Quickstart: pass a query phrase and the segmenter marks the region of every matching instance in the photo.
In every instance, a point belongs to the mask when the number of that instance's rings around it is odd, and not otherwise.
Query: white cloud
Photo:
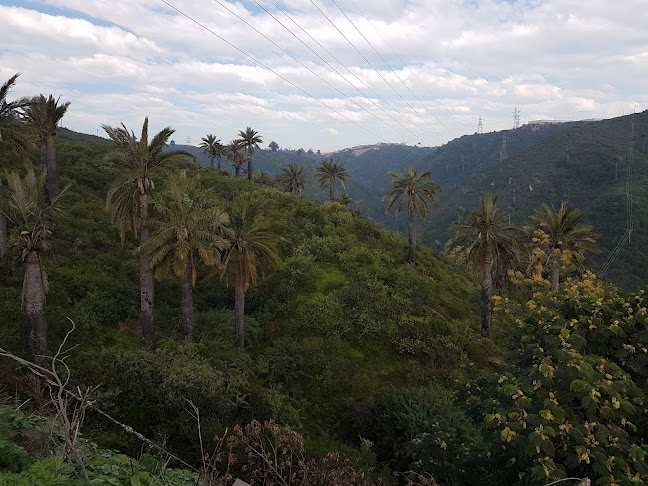
[[[0,53],[0,77],[5,80],[15,72],[22,72],[15,96],[51,92],[73,102],[64,122],[71,128],[94,133],[99,123],[137,125],[149,114],[152,124],[171,125],[178,129],[178,139],[197,139],[215,129],[221,138],[233,137],[247,124],[284,146],[329,147],[383,141],[436,144],[476,130],[478,116],[482,115],[489,130],[511,128],[513,106],[522,110],[522,118],[608,117],[648,106],[643,82],[648,75],[648,46],[644,0],[625,0],[610,7],[609,0],[576,0],[447,2],[438,0],[338,0],[341,7],[383,57],[377,55],[336,7],[319,0],[315,1],[381,74],[377,73],[309,2],[286,0],[280,3],[294,20],[345,65],[339,64],[268,1],[262,4],[333,67],[328,66],[266,13],[246,10],[252,3],[227,3],[228,7],[310,68],[306,69],[211,0],[169,0],[172,4],[264,64],[265,68],[166,5],[135,0],[47,0],[27,4],[30,8],[0,6],[0,29],[3,33],[3,49]],[[391,72],[382,59],[397,71]]]

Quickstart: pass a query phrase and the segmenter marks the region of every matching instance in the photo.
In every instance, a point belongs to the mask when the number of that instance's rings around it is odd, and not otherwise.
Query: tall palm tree
[[[279,237],[269,231],[260,219],[263,203],[260,199],[255,199],[253,193],[245,193],[226,206],[226,212],[230,221],[225,228],[224,234],[227,244],[223,257],[223,276],[233,276],[235,284],[235,325],[236,343],[239,348],[244,348],[244,326],[245,294],[251,284],[255,283],[259,272],[265,267],[279,266],[280,258],[274,246]]]
[[[217,148],[220,144],[220,140],[216,138],[213,134],[208,134],[207,136],[202,138],[202,142],[200,143],[199,147],[203,149],[203,153],[207,154],[209,157],[211,166],[214,167],[214,159],[217,155],[218,151]],[[220,163],[218,167],[220,170]],[[218,161],[220,162],[220,157]]]
[[[9,190],[5,208],[3,212],[14,228],[10,241],[9,251],[15,250],[19,255],[19,259],[25,270],[23,281],[23,302],[26,310],[29,333],[29,344],[33,362],[43,365],[47,358],[47,325],[45,313],[46,304],[47,278],[42,265],[41,257],[49,248],[47,240],[51,237],[54,217],[57,212],[60,199],[69,186],[65,187],[58,195],[46,202],[41,189],[46,175],[42,174],[37,178],[31,169],[23,179],[16,172],[6,173]]]
[[[217,160],[217,169],[221,171],[221,161],[222,157],[226,156],[226,146],[224,145],[219,141],[218,140],[215,147],[214,154]]]
[[[41,167],[48,173],[45,182],[45,194],[47,198],[54,198],[60,193],[59,180],[59,174],[56,156],[56,147],[55,143],[56,129],[60,121],[66,113],[70,105],[70,101],[59,105],[60,97],[56,100],[51,94],[47,98],[42,94],[32,98],[24,110],[25,118],[28,123],[38,134],[41,146]]]
[[[129,228],[137,238],[139,235],[140,297],[141,302],[140,321],[142,328],[143,348],[148,351],[154,350],[154,321],[153,317],[154,299],[154,272],[150,255],[143,247],[150,238],[149,213],[149,204],[154,188],[152,177],[161,167],[193,157],[191,154],[181,151],[163,152],[174,130],[168,126],[148,140],[148,116],[144,121],[139,141],[133,132],[128,130],[123,123],[120,127],[101,126],[117,145],[114,151],[106,155],[106,160],[114,163],[118,166],[128,170],[129,176],[128,180],[110,189],[107,195],[106,207],[123,240]]]
[[[290,163],[287,168],[283,168],[279,178],[282,185],[282,191],[301,196],[302,192],[306,185],[306,178],[304,174],[304,168],[296,163]]]
[[[554,206],[543,203],[541,207],[530,217],[532,224],[524,228],[525,233],[531,237],[535,237],[539,240],[538,244],[544,251],[545,263],[550,270],[550,276],[553,289],[558,290],[560,279],[561,255],[564,251],[569,252],[570,256],[577,267],[582,268],[586,252],[598,252],[595,242],[599,235],[592,233],[593,226],[582,224],[586,216],[572,205],[562,202],[558,211]]]
[[[462,222],[451,223],[449,229],[456,230],[459,234],[446,244],[448,250],[461,250],[473,266],[473,271],[481,277],[481,336],[486,339],[490,337],[492,302],[493,272],[499,262],[509,263],[517,259],[520,245],[515,233],[515,228],[507,223],[507,215],[497,211],[497,201],[499,193],[494,196],[490,193],[481,191],[479,211],[466,211]]]
[[[23,121],[19,110],[23,108],[28,104],[28,100],[25,98],[8,102],[7,97],[11,89],[15,84],[19,74],[17,73],[0,86],[0,144],[5,145],[20,155],[25,156],[32,150],[33,144],[25,132],[25,125]],[[3,257],[7,251],[7,242],[8,236],[7,231],[6,218],[2,212],[0,212],[0,261],[2,261]],[[3,186],[2,177],[0,177],[0,210],[3,206]]]
[[[240,177],[240,173],[242,165],[245,161],[245,156],[243,152],[243,148],[239,140],[233,140],[225,147],[225,154],[227,159],[231,161],[235,171],[235,177]]]
[[[350,176],[345,167],[345,164],[341,164],[339,158],[335,163],[331,157],[329,160],[323,160],[320,166],[316,170],[316,174],[320,187],[325,188],[328,184],[329,190],[329,197],[331,202],[334,201],[334,186],[339,181],[344,189],[345,187],[345,182]]]
[[[217,208],[206,208],[195,201],[196,187],[199,177],[188,178],[185,169],[176,174],[170,174],[168,191],[162,201],[155,204],[155,209],[166,218],[159,221],[151,221],[151,226],[154,232],[150,239],[145,245],[145,250],[151,254],[151,262],[159,276],[166,274],[171,266],[176,275],[181,278],[182,308],[185,341],[194,342],[194,322],[192,290],[196,281],[196,259],[200,259],[210,267],[219,261],[219,249],[224,249],[224,239],[220,236],[222,227],[227,220],[224,212]]]
[[[247,126],[245,131],[239,131],[239,141],[244,151],[244,154],[247,161],[247,172],[248,180],[252,180],[253,173],[252,162],[252,158],[254,154],[254,150],[257,145],[264,142],[261,137],[255,130]]]
[[[391,184],[393,188],[384,195],[382,200],[389,200],[386,210],[386,215],[396,203],[395,215],[397,216],[406,202],[407,206],[408,226],[408,241],[409,245],[408,260],[409,264],[415,264],[416,240],[416,217],[418,213],[424,219],[429,211],[429,204],[436,209],[438,206],[433,194],[442,190],[438,184],[429,181],[432,177],[429,172],[417,173],[413,168],[413,164],[409,163],[406,174],[393,171],[387,172],[392,178]]]

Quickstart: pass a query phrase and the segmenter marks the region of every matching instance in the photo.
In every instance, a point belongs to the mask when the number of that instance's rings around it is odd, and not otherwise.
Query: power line
[[[298,40],[345,81],[360,93],[363,97],[371,102],[375,106],[412,135],[417,139],[419,138],[410,129],[406,127],[392,116],[385,110],[367,96],[349,81],[333,66],[296,35],[278,19],[256,0],[252,0],[294,37]],[[260,33],[265,38],[271,42],[288,55],[294,59],[307,69],[325,82],[334,89],[353,102],[368,113],[383,123],[386,123],[368,110],[353,100],[348,96],[333,86],[310,69],[279,46],[273,41],[267,38],[264,34]],[[248,25],[251,25],[233,12],[231,12]],[[401,132],[399,130],[395,129],[399,134],[406,136]],[[252,28],[258,32],[254,27],[250,26]],[[390,125],[386,125],[393,129]]]
[[[409,119],[404,115],[395,107],[369,86],[343,63],[332,53],[300,25],[287,13],[282,9],[272,0],[268,0],[268,1],[306,35],[320,48],[327,54],[337,63],[341,66],[359,83],[368,90],[386,105],[409,122]],[[387,114],[390,118],[398,123],[402,126],[393,116],[388,113],[381,107],[361,92],[368,99],[376,106]],[[348,82],[349,82],[342,74],[341,76]],[[422,132],[427,134],[423,129]],[[354,89],[358,89],[355,85]]]
[[[600,275],[603,276],[607,273],[612,264],[618,256],[622,248],[626,243],[630,244],[633,230],[633,181],[634,139],[634,132],[635,112],[631,119],[631,139],[629,145],[629,151],[627,167],[626,182],[626,229],[621,239],[599,271]]]
[[[458,121],[467,130],[471,129],[460,119],[443,105],[437,97],[432,93],[424,82],[418,77],[414,71],[406,67],[407,64],[398,53],[381,34],[369,19],[360,9],[353,0],[352,3],[356,9],[363,17],[381,39],[392,51],[397,57],[403,66],[407,68],[412,75],[426,90],[437,104],[445,110],[450,115]]]
[[[386,139],[374,133],[374,132],[348,117],[323,101],[317,98],[285,77],[263,63],[245,51],[190,16],[170,3],[166,0],[159,0],[180,14],[216,37],[241,53],[256,63],[295,88],[337,114],[343,118],[366,131],[384,142],[389,143]]]
[[[364,126],[349,118],[345,115],[321,100],[317,98],[285,77],[263,63],[250,54],[245,51],[226,39],[192,17],[170,3],[166,0],[160,0],[166,5],[227,44],[247,57],[265,69],[271,72],[276,76],[324,106],[337,114],[351,123],[366,131],[389,145],[393,145],[411,155],[413,152],[408,146],[400,144],[393,144]]]
[[[415,112],[416,116],[418,115],[411,105],[405,99],[402,95],[395,90],[391,84],[373,65],[362,53],[348,38],[338,27],[321,9],[313,0],[309,0],[315,7],[340,34],[353,48],[365,61],[373,70],[392,90],[398,96]],[[442,141],[445,142],[445,138],[436,128],[432,127],[441,137]],[[410,122],[416,125],[413,121]],[[419,129],[421,128],[417,126]]]
[[[432,112],[426,106],[401,78],[378,51],[374,47],[371,43],[359,29],[355,24],[340,7],[336,1],[337,0],[331,0],[344,16],[372,49],[380,58],[383,62],[410,93],[421,105],[426,110],[455,138],[456,137],[448,127]],[[424,120],[430,127],[441,135],[441,133],[424,118]],[[411,109],[416,113],[416,111],[401,95],[401,99],[406,102]]]

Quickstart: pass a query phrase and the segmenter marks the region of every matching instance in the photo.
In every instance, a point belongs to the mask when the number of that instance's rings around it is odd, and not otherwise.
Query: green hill
[[[183,342],[179,279],[168,275],[156,282],[155,320],[158,348],[149,354],[140,349],[138,264],[134,240],[121,241],[105,210],[106,192],[126,175],[103,157],[112,146],[93,137],[61,131],[57,141],[62,182],[72,184],[58,215],[45,265],[49,287],[47,298],[49,352],[54,354],[74,320],[76,329],[63,349],[71,375],[68,389],[95,388],[78,444],[78,456],[64,458],[62,421],[54,419],[47,387],[5,358],[0,363],[0,485],[68,485],[95,484],[197,484],[193,470],[202,469],[204,484],[231,486],[236,475],[251,483],[267,474],[279,483],[343,486],[412,485],[454,485],[543,484],[567,477],[587,477],[601,484],[640,484],[648,482],[646,434],[647,299],[643,291],[626,297],[588,274],[563,284],[558,292],[549,291],[548,282],[516,275],[509,290],[496,295],[491,342],[479,337],[479,285],[466,269],[449,263],[442,254],[422,246],[415,266],[406,264],[407,241],[359,217],[356,211],[335,203],[318,204],[187,161],[155,175],[155,197],[162,199],[170,172],[182,169],[200,177],[201,200],[214,204],[226,202],[251,190],[264,200],[264,221],[277,236],[282,266],[269,272],[246,292],[246,349],[234,346],[234,288],[222,282],[220,269],[198,265],[194,298],[196,343]],[[28,356],[19,254],[0,267],[0,347],[23,357]],[[577,148],[592,128],[579,124],[522,147],[499,168],[495,163],[481,169],[497,188],[524,176],[538,146],[567,137]],[[606,161],[588,172],[582,165],[596,160],[591,153],[573,150],[564,170],[597,183]],[[143,441],[93,411],[97,407],[178,457],[143,455]],[[22,162],[0,147],[1,167],[24,172]],[[484,183],[465,176],[472,200]],[[462,190],[445,190],[443,203],[449,207]],[[558,148],[548,175],[562,168]],[[539,176],[535,191],[551,194]],[[578,191],[567,184],[561,191]]]
[[[635,210],[633,220],[634,227],[630,244],[624,246],[606,276],[612,281],[629,288],[644,284],[648,278],[648,260],[642,249],[648,242],[648,222],[642,208],[648,195],[646,185],[648,155],[644,153],[642,134],[648,133],[648,112],[603,121],[573,122],[544,126],[525,125],[515,130],[465,136],[452,141],[415,163],[415,169],[429,171],[442,188],[442,193],[438,195],[439,211],[434,211],[420,225],[423,242],[440,250],[452,235],[447,226],[459,219],[464,210],[475,209],[481,190],[501,192],[499,202],[511,215],[511,222],[522,223],[543,203],[558,205],[567,200],[588,215],[588,221],[600,235],[601,254],[592,257],[595,270],[600,268],[620,240],[626,228],[626,187],[628,172],[629,148],[633,147],[632,193]],[[377,184],[364,184],[363,199],[374,209],[366,212],[389,228],[404,230],[406,220],[395,221],[392,215],[386,217],[379,209],[385,205],[379,201],[385,190],[384,184]],[[500,162],[500,154],[505,135],[508,158]],[[393,167],[404,166],[402,158],[394,157]]]
[[[51,351],[59,344],[69,327],[68,316],[78,325],[68,344],[75,347],[68,361],[75,384],[101,385],[96,399],[101,406],[149,437],[163,439],[187,460],[196,460],[196,439],[185,397],[200,407],[206,438],[221,433],[228,427],[254,419],[274,419],[304,431],[313,452],[359,447],[359,438],[352,428],[341,426],[378,396],[389,391],[421,386],[438,379],[446,383],[465,372],[454,366],[474,353],[478,360],[482,353],[477,336],[477,286],[465,271],[453,267],[432,251],[422,248],[417,268],[405,264],[406,241],[359,218],[353,211],[336,203],[320,205],[237,179],[190,161],[168,170],[187,169],[190,174],[200,174],[205,199],[226,201],[243,191],[259,190],[267,197],[267,222],[284,239],[279,248],[284,265],[248,291],[246,311],[248,346],[245,352],[233,347],[233,288],[222,283],[218,269],[200,268],[195,294],[197,344],[184,345],[176,341],[181,334],[179,280],[170,276],[156,283],[156,331],[160,349],[153,355],[140,354],[138,266],[131,238],[122,243],[104,208],[107,190],[125,176],[103,158],[110,145],[63,131],[58,138],[58,159],[63,183],[72,183],[63,204],[45,267],[48,276],[47,315]],[[21,276],[17,260],[14,271],[7,265],[0,270],[0,334],[3,348],[26,356],[27,338],[21,306]],[[89,427],[103,445],[136,452],[140,444],[94,417]],[[22,171],[22,164],[5,151],[0,154],[3,167]],[[155,179],[157,194],[164,193],[165,173]],[[6,376],[13,374],[4,362]]]

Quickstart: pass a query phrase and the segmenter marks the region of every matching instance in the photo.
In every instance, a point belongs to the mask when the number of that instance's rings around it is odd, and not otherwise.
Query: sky
[[[513,128],[513,111],[518,108],[522,124],[539,119],[573,120],[614,117],[648,109],[648,7],[645,0],[245,0],[241,2],[209,0],[0,0],[0,83],[16,73],[22,73],[9,99],[43,93],[72,102],[62,126],[81,132],[103,135],[101,124],[115,126],[121,123],[138,133],[146,115],[154,132],[171,125],[176,143],[199,144],[201,138],[212,132],[226,144],[249,125],[261,135],[264,147],[274,139],[282,148],[331,150],[383,142],[434,147],[477,130],[480,116],[484,132]]]

